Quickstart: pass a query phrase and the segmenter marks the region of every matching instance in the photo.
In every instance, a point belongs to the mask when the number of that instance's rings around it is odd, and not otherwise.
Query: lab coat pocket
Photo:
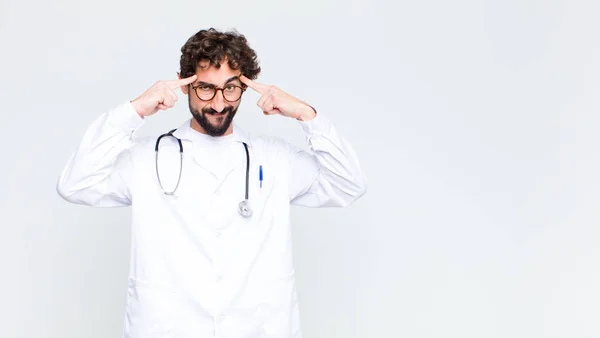
[[[273,190],[277,184],[277,177],[272,174],[271,169],[268,165],[262,165],[255,168],[252,174],[259,178],[255,183],[251,185],[250,195],[250,199],[257,212],[258,218],[259,218],[268,206],[269,199]]]
[[[171,332],[175,326],[175,303],[177,294],[168,290],[150,285],[149,283],[130,278],[128,288],[126,311],[125,338],[161,338],[174,337]]]

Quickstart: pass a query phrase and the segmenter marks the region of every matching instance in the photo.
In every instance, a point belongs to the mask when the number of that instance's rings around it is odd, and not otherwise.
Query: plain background
[[[54,191],[58,175],[89,124],[103,112],[142,93],[159,79],[175,79],[181,48],[187,38],[202,28],[238,29],[257,52],[263,69],[259,82],[275,85],[312,104],[329,117],[354,146],[369,180],[368,194],[347,209],[293,209],[294,245],[304,337],[523,338],[552,337],[579,338],[600,336],[600,132],[600,38],[599,2],[590,0],[404,1],[363,0],[243,1],[0,1],[0,121],[2,148],[0,211],[0,337],[17,338],[120,337],[123,320],[128,260],[130,208],[96,209],[65,203]],[[291,119],[263,116],[256,104],[258,94],[247,93],[236,121],[249,131],[280,136],[300,145],[304,142],[301,128]],[[168,132],[190,116],[184,103],[151,118],[142,129],[141,135]]]

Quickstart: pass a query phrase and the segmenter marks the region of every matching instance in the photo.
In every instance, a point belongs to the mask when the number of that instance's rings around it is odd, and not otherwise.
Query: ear
[[[181,86],[180,88],[182,92],[186,95],[190,94],[189,93],[189,85],[184,85],[186,86]],[[179,72],[177,73],[178,79],[182,79],[181,75]]]

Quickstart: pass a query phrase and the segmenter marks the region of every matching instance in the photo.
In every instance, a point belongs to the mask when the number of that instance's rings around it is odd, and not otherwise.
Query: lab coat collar
[[[198,154],[198,152],[193,150],[193,133],[198,133],[190,127],[193,120],[189,119],[173,132],[174,136],[180,139],[184,142],[189,142],[192,146],[187,152],[196,163],[214,176],[219,182],[214,189],[218,189],[220,185],[232,171],[245,161],[245,157],[239,156],[233,156],[229,158],[226,164],[222,167],[214,167],[207,163],[205,158]],[[239,142],[240,146],[239,150],[242,151],[241,144],[243,143],[247,144],[249,148],[252,148],[249,137],[247,135],[241,128],[234,123],[233,123],[233,140]],[[185,149],[188,145],[183,145]]]
[[[180,139],[185,140],[192,141],[191,134],[195,132],[191,127],[192,118],[190,118],[174,131],[173,135]],[[238,142],[242,143],[246,143],[251,148],[251,143],[249,138],[245,131],[240,128],[235,122],[232,122],[233,128],[233,139]]]

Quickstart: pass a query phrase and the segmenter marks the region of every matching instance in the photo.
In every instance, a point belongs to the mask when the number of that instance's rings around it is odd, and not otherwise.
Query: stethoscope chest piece
[[[253,212],[249,202],[246,198],[245,200],[242,200],[238,205],[238,210],[240,214],[244,217],[248,217],[252,216]]]

